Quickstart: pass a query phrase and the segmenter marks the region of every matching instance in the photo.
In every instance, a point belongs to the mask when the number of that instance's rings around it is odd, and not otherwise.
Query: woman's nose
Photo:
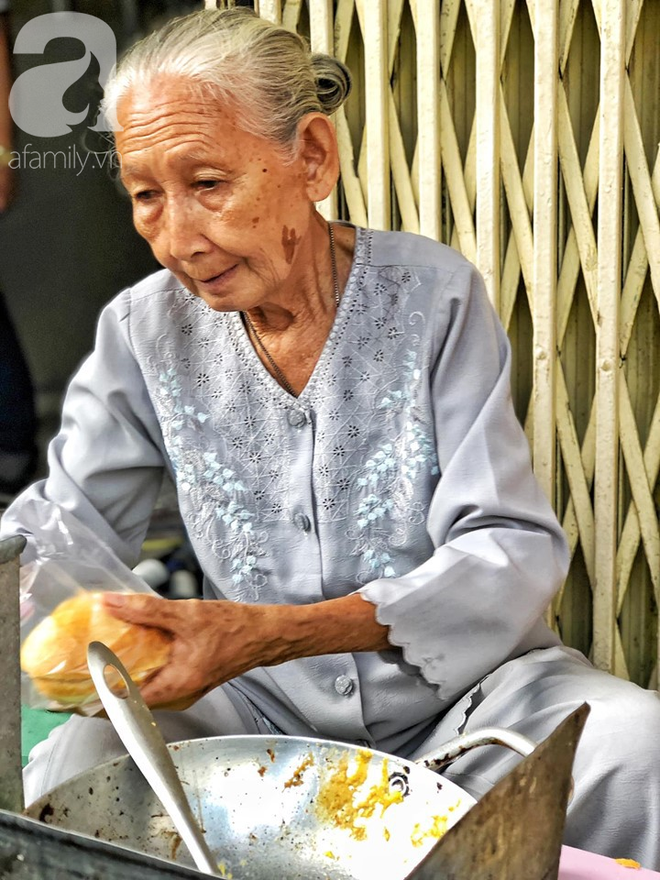
[[[196,206],[189,203],[176,200],[168,202],[165,211],[165,229],[167,240],[167,246],[170,256],[179,261],[188,261],[196,254],[208,251],[211,246],[209,239],[205,237],[203,223]]]

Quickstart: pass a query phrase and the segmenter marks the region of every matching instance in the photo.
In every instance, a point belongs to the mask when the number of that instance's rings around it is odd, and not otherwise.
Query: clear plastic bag
[[[146,593],[157,595],[135,574],[88,528],[63,509],[45,500],[31,498],[21,509],[21,524],[31,536],[36,558],[21,567],[20,585],[22,702],[32,708],[73,711],[88,715],[97,713],[101,707],[86,664],[87,645],[94,640],[102,641],[118,655],[138,685],[165,664],[169,654],[169,638],[161,630],[126,623],[105,612],[101,599],[103,592]]]

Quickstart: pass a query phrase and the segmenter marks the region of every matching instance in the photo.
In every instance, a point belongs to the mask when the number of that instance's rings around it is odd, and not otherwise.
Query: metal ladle
[[[110,720],[131,757],[165,808],[199,870],[218,876],[218,864],[211,852],[193,814],[169,751],[153,717],[131,677],[117,656],[103,643],[96,641],[89,644],[87,654],[88,666],[99,697]],[[128,691],[127,695],[116,695],[108,686],[105,676],[107,667],[113,668],[121,677]]]

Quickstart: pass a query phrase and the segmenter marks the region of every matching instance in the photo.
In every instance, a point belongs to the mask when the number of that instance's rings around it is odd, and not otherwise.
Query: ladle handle
[[[111,722],[130,755],[162,803],[186,845],[198,869],[218,876],[217,862],[213,857],[193,814],[169,751],[153,717],[134,682],[117,656],[103,643],[95,641],[88,646],[88,666],[99,697]],[[119,696],[113,693],[106,681],[105,671],[109,666],[119,673],[128,691],[127,696]]]

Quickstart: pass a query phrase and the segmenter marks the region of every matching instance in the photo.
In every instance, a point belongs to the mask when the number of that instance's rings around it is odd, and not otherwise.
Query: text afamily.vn
[[[100,152],[93,152],[79,149],[77,145],[73,144],[62,150],[36,150],[30,142],[20,150],[13,150],[7,163],[10,168],[37,170],[47,169],[73,171],[78,177],[86,168],[93,169],[113,168],[118,161],[117,155],[111,150]]]

